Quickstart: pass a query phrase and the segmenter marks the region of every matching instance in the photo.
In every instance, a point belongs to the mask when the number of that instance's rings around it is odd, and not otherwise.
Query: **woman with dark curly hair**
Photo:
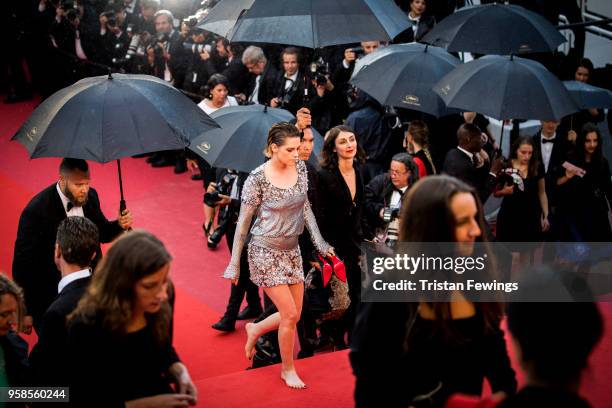
[[[331,129],[326,136],[321,155],[321,168],[318,174],[317,197],[318,208],[317,217],[323,237],[334,247],[338,255],[344,262],[346,270],[351,305],[344,317],[342,333],[338,332],[331,336],[333,341],[338,348],[345,348],[343,334],[352,330],[355,311],[360,300],[360,279],[361,275],[358,263],[358,259],[361,252],[360,247],[363,238],[362,221],[362,214],[365,201],[364,188],[359,169],[359,165],[365,162],[365,154],[363,150],[358,144],[357,136],[351,127],[340,125]]]
[[[70,401],[76,406],[105,407],[148,407],[152,406],[169,407],[196,405],[197,391],[186,368],[180,361],[171,343],[171,307],[168,301],[168,279],[171,257],[160,240],[146,231],[134,231],[119,238],[109,250],[94,274],[91,284],[75,310],[67,319],[70,323],[68,339],[68,371],[70,378]],[[173,389],[172,382],[177,382],[178,389]]]

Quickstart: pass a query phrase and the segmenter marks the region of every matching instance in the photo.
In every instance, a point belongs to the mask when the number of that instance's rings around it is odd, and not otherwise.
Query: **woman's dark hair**
[[[290,137],[296,137],[301,138],[301,134],[295,125],[287,122],[281,122],[276,124],[271,127],[268,133],[267,143],[263,153],[266,157],[271,158],[272,154],[271,145],[274,144],[278,146],[281,146],[285,144],[285,140]]]
[[[229,83],[228,79],[224,75],[216,73],[216,74],[211,75],[204,89],[205,94],[207,99],[212,99],[212,90],[218,85],[224,85],[229,90]]]
[[[322,167],[329,170],[338,168],[338,156],[335,150],[335,142],[340,133],[345,132],[354,134],[357,141],[359,140],[358,136],[351,127],[344,125],[338,125],[329,130],[326,136],[322,150],[320,163]],[[364,163],[366,155],[362,147],[357,142],[357,153],[354,159],[359,163]]]
[[[576,140],[575,148],[574,152],[576,164],[586,164],[586,153],[585,144],[588,133],[595,133],[597,136],[597,146],[591,157],[591,162],[595,168],[603,165],[603,142],[601,134],[597,126],[591,123],[586,123],[578,133]]]
[[[582,371],[588,366],[588,357],[602,336],[604,331],[602,315],[596,302],[535,303],[513,302],[508,305],[508,329],[521,348],[520,356],[528,372],[537,380],[551,386],[561,388],[578,384]],[[573,280],[584,280],[576,275]],[[555,271],[556,275],[561,271]]]
[[[482,234],[476,238],[476,242],[487,242],[483,207],[474,188],[454,177],[443,175],[434,175],[420,179],[409,189],[403,200],[400,217],[399,241],[410,243],[434,243],[438,242],[445,243],[456,242],[456,220],[451,208],[451,201],[458,193],[466,193],[473,196],[477,209],[476,219]],[[436,317],[437,326],[450,338],[455,337],[452,325],[452,317],[450,303],[446,302],[429,303]],[[498,303],[477,303],[476,308],[481,313],[485,323],[484,331],[496,328],[502,316],[502,306]],[[485,248],[488,253],[489,265],[494,265],[493,256],[485,243]]]
[[[518,159],[518,151],[521,146],[526,144],[532,146],[532,155],[528,164],[528,176],[533,176],[537,174],[539,165],[539,158],[536,151],[534,142],[532,137],[526,136],[521,136],[513,143],[510,155],[510,159]]]
[[[140,280],[157,272],[170,262],[172,258],[161,241],[149,232],[143,231],[133,231],[124,235],[115,242],[104,257],[93,275],[92,281],[86,293],[80,301],[77,307],[68,319],[72,320],[78,316],[88,323],[96,321],[102,324],[103,329],[116,334],[123,334],[131,320],[135,304],[135,286]],[[149,322],[152,326],[156,339],[161,343],[167,339],[170,331],[171,310],[168,302],[163,302],[159,312],[147,316]]]
[[[576,65],[576,70],[581,67],[586,68],[589,72],[589,76],[591,76],[592,75],[594,70],[594,66],[591,60],[587,58],[582,58],[579,62],[577,66]]]
[[[429,129],[427,125],[424,121],[418,120],[414,120],[409,123],[407,131],[412,137],[415,142],[420,145],[428,160],[435,175],[436,169],[432,158],[429,149],[429,144],[428,140],[429,136]]]

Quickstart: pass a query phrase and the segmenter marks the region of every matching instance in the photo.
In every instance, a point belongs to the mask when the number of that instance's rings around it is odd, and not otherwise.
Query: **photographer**
[[[376,239],[393,247],[398,238],[399,215],[404,194],[419,178],[417,165],[408,153],[399,153],[393,156],[388,173],[379,175],[370,181],[365,188],[365,209],[368,225],[372,230],[370,235],[375,235]]]
[[[267,104],[273,98],[274,92],[273,86],[278,75],[277,71],[273,65],[267,59],[263,51],[260,47],[250,46],[244,50],[242,57],[242,62],[251,75],[246,89],[246,93],[235,95],[240,103],[244,103]]]
[[[238,172],[228,169],[218,169],[217,183],[211,183],[209,189],[204,198],[205,203],[209,206],[219,208],[218,225],[208,239],[208,246],[212,248],[216,247],[225,234],[230,253],[233,247],[233,241],[240,209],[242,188],[249,173]],[[256,317],[261,314],[262,310],[258,287],[249,279],[249,270],[246,258],[246,245],[241,258],[240,274],[237,285],[231,285],[231,290],[225,314],[211,327],[220,331],[229,332],[235,330],[235,321]],[[246,293],[248,307],[241,314],[239,309]]]
[[[171,12],[167,10],[161,10],[156,13],[154,17],[156,36],[147,50],[148,61],[153,71],[154,75],[174,85],[178,86],[182,84],[185,76],[186,60],[186,54],[183,48],[183,41],[179,32],[174,29],[173,24],[174,18]]]
[[[211,46],[207,31],[196,27],[189,29],[190,35],[190,41],[182,44],[187,55],[188,63],[184,82],[181,88],[189,92],[201,94],[208,80],[216,71],[211,59]]]
[[[109,6],[99,17],[100,29],[100,40],[102,53],[99,57],[99,62],[109,66],[114,65],[123,60],[126,55],[130,42],[126,29],[126,14],[123,3],[116,3]]]

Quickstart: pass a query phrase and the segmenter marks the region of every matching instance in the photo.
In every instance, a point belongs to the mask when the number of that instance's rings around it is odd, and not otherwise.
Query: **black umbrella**
[[[389,105],[424,112],[438,117],[451,113],[457,113],[458,109],[449,111],[441,98],[431,91],[431,87],[462,62],[442,49],[417,43],[409,44],[399,44],[385,47],[358,60],[351,81],[354,85],[367,93],[383,105]]]
[[[444,101],[448,107],[485,114],[497,119],[524,119],[557,120],[578,110],[578,108],[561,82],[541,64],[532,60],[515,57],[488,56],[460,65],[440,80],[433,89]],[[501,147],[503,135],[503,125],[500,140]]]
[[[182,149],[188,145],[190,140],[218,125],[186,96],[163,80],[151,76],[137,75],[110,74],[106,76],[86,78],[53,94],[36,109],[12,138],[23,144],[30,154],[30,158],[51,157],[70,157],[104,163],[117,159],[121,197],[121,208],[125,205],[123,194],[120,164],[119,158],[157,151]]]
[[[538,14],[517,5],[489,4],[484,5],[464,7],[445,18],[423,37],[423,41],[432,45],[443,47],[452,52],[470,52],[482,54],[496,54],[503,55],[553,51],[566,40],[548,20]]]
[[[578,81],[564,81],[563,83],[569,92],[572,98],[580,109],[599,108],[612,108],[612,92],[606,89],[594,86]]]
[[[239,17],[253,4],[254,0],[223,0],[214,6],[204,18],[198,23],[197,27],[209,31],[227,38]]]
[[[255,0],[250,8],[238,20],[228,39],[233,42],[246,42],[288,44],[310,48],[316,48],[372,40],[389,41],[412,25],[405,14],[392,0],[301,0],[297,1],[277,0]]]
[[[250,172],[265,161],[265,157],[263,153],[267,143],[268,130],[276,123],[294,120],[293,114],[285,110],[259,105],[249,105],[223,108],[212,113],[211,117],[215,119],[222,128],[208,131],[192,141],[189,148],[206,160],[213,167],[228,168],[244,172]],[[323,138],[312,128],[314,135],[314,151],[316,155],[322,150]]]

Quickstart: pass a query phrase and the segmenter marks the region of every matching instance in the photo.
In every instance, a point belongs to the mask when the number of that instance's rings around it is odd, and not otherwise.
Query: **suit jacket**
[[[545,174],[545,183],[549,206],[550,210],[556,203],[557,199],[556,195],[558,190],[557,185],[557,179],[562,172],[561,166],[566,159],[572,145],[560,134],[558,132],[554,140],[548,168]],[[533,136],[534,146],[534,153],[544,168],[544,163],[541,148],[542,135],[541,137],[541,131]]]
[[[384,226],[384,222],[380,217],[380,210],[389,206],[394,187],[388,174],[381,174],[370,181],[365,188],[365,205],[366,215],[368,218],[368,225],[372,230],[370,234],[374,233],[373,229]]]
[[[278,75],[278,71],[273,65],[271,61],[268,61],[260,79],[258,94],[258,100],[261,105],[269,105],[271,99],[279,95],[274,95],[274,88],[275,80]],[[247,98],[250,96],[255,88],[256,82],[256,75],[251,75],[246,94]]]
[[[432,29],[436,22],[433,16],[429,15],[423,15],[420,20],[417,29],[416,36],[411,26],[399,34],[394,38],[393,43],[397,44],[399,43],[403,43],[420,42],[423,36]]]
[[[228,79],[229,85],[229,94],[232,95],[243,93],[248,96],[247,94],[249,86],[249,74],[248,70],[241,61],[239,57],[234,57],[229,63],[228,67],[221,73]],[[252,93],[252,87],[251,90]]]
[[[457,148],[454,148],[447,153],[444,163],[443,172],[451,176],[453,176],[467,183],[476,189],[482,202],[484,203],[490,193],[490,191],[487,186],[488,181],[489,165],[486,164],[479,168],[474,167],[468,155]]]
[[[24,290],[27,314],[32,316],[37,326],[42,316],[57,295],[57,287],[61,276],[54,262],[54,250],[58,225],[67,217],[62,201],[56,190],[55,183],[39,193],[27,204],[20,217],[14,252],[12,275],[15,280]],[[117,221],[108,221],[101,210],[98,195],[94,188],[90,188],[87,202],[83,207],[84,215],[98,227],[100,235],[100,242],[111,242],[122,230]],[[101,255],[101,249],[98,248],[97,260]]]
[[[333,246],[340,257],[357,257],[360,253],[360,245],[362,240],[363,232],[361,224],[364,201],[364,188],[358,167],[355,167],[357,191],[354,200],[351,198],[350,191],[338,168],[330,169],[321,168],[318,173],[317,197],[317,219],[319,227],[324,239]]]
[[[67,348],[68,335],[67,330],[66,317],[75,309],[91,280],[90,276],[73,281],[66,286],[49,307],[43,316],[38,337],[38,341],[30,353],[30,382],[42,386],[66,386],[68,382],[68,373],[64,371],[66,355],[70,352]]]

